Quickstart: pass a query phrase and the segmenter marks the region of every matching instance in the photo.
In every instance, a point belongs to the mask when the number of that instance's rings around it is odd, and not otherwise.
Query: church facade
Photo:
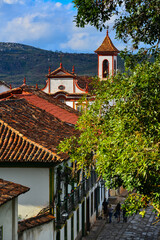
[[[72,72],[67,71],[62,65],[60,62],[60,67],[52,71],[50,67],[47,76],[46,86],[41,90],[64,103],[77,110],[81,110],[83,108],[83,104],[78,103],[80,99],[85,96],[87,101],[93,101],[93,97],[91,93],[92,89],[91,81],[92,83],[92,77],[86,76],[79,76],[75,74],[75,70],[73,65]],[[113,44],[108,34],[108,29],[107,33],[102,44],[100,46],[96,51],[98,58],[98,76],[99,80],[104,80],[111,76],[115,74],[117,70],[117,56],[119,52],[117,48]]]

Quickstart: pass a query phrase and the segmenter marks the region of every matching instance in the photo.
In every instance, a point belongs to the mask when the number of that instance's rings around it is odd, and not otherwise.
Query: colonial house
[[[1,117],[0,122],[0,176],[11,181],[18,182],[29,187],[30,191],[25,194],[25,196],[20,196],[18,200],[18,213],[20,221],[19,224],[19,240],[34,239],[34,240],[45,239],[65,240],[79,239],[89,231],[91,226],[102,209],[102,205],[105,195],[105,188],[103,182],[97,181],[97,177],[94,168],[91,172],[91,176],[88,180],[81,172],[74,173],[74,178],[71,178],[71,169],[72,165],[67,154],[58,154],[57,147],[60,141],[71,136],[80,134],[74,127],[79,115],[79,113],[65,104],[54,99],[47,94],[34,87],[28,87],[25,84],[19,88],[13,89],[0,95],[0,113]],[[82,177],[80,182],[79,177],[80,173]],[[38,229],[42,230],[41,236]]]
[[[3,240],[18,240],[18,232],[17,234],[18,226],[18,196],[25,193],[29,191],[29,188],[12,182],[1,179],[0,180],[0,239]]]
[[[92,84],[92,77],[86,76],[79,76],[75,74],[75,70],[73,65],[72,72],[67,71],[60,62],[60,67],[51,72],[51,67],[49,70],[47,77],[46,86],[42,90],[42,91],[63,102],[77,110],[81,110],[83,108],[83,104],[80,104],[79,101],[81,98],[85,96],[87,101],[91,101],[95,100],[91,92],[93,88]],[[117,70],[117,56],[119,52],[117,48],[113,44],[110,38],[107,29],[107,34],[104,39],[103,43],[99,46],[95,53],[97,53],[98,59],[98,76],[100,80],[105,80],[110,74],[110,76],[115,74]]]

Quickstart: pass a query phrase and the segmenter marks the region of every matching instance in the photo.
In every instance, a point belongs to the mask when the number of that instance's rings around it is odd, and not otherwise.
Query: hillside
[[[26,77],[27,83],[29,85],[33,85],[35,86],[37,82],[39,87],[43,87],[45,85],[46,77],[45,77],[48,72],[49,65],[52,71],[59,67],[60,62],[62,61],[64,68],[71,71],[74,64],[76,74],[81,75],[90,75],[94,76],[97,75],[97,54],[81,54],[71,53],[55,52],[44,50],[37,48],[21,44],[15,43],[6,43],[0,42],[0,80],[4,81],[9,84],[10,84],[14,87],[20,86],[23,82],[24,77]],[[124,64],[122,60],[118,56],[118,67],[122,72],[124,69]]]

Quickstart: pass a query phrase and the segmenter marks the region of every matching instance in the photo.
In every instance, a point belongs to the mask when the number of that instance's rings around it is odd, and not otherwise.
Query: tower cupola
[[[97,49],[95,52],[98,56],[98,76],[101,80],[105,80],[108,76],[112,76],[116,73],[117,67],[117,55],[119,52],[119,51],[113,44],[110,38],[108,33],[108,29],[107,28],[107,33],[104,39],[102,44]]]

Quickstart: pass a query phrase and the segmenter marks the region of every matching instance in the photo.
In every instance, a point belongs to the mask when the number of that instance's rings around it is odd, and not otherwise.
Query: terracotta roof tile
[[[20,233],[31,228],[47,223],[53,220],[54,219],[56,218],[51,214],[49,213],[44,213],[46,214],[35,216],[36,217],[32,217],[28,219],[22,220],[24,221],[19,221],[18,224],[18,232]]]
[[[60,120],[67,122],[68,122],[68,117],[66,116],[72,116],[71,121],[68,123],[74,124],[76,123],[80,114],[80,113],[67,105],[55,99],[51,96],[34,87],[30,87],[26,85],[25,86],[21,86],[20,88],[13,89],[6,92],[0,94],[0,99],[4,100],[5,99],[23,98],[24,98],[29,102],[38,107],[52,114],[56,117],[57,117],[57,114],[60,113],[58,116],[59,116]],[[62,113],[66,115],[62,119],[61,115]]]
[[[16,96],[20,98],[25,98],[27,101],[35,106],[40,108],[50,113],[56,117],[57,117],[62,121],[67,122],[72,124],[76,124],[77,120],[78,120],[78,116],[75,114],[67,111],[67,110],[60,107],[52,103],[48,102],[48,101],[33,94],[21,94]]]
[[[108,30],[107,33],[107,34],[103,42],[99,48],[95,51],[96,53],[105,52],[112,52],[119,53],[119,51],[113,44],[108,34]]]
[[[79,133],[75,130],[73,125],[63,122],[58,119],[51,114],[35,106],[30,104],[24,99],[19,99],[17,100],[8,100],[0,102],[0,114],[1,118],[0,123],[0,162],[52,162],[61,161],[64,159],[68,158],[68,154],[57,154],[57,147],[61,140],[68,138]]]
[[[29,191],[30,188],[26,187],[22,185],[18,184],[8,181],[1,179],[0,180],[0,206],[12,199],[19,196],[19,195],[24,193],[28,191]]]

